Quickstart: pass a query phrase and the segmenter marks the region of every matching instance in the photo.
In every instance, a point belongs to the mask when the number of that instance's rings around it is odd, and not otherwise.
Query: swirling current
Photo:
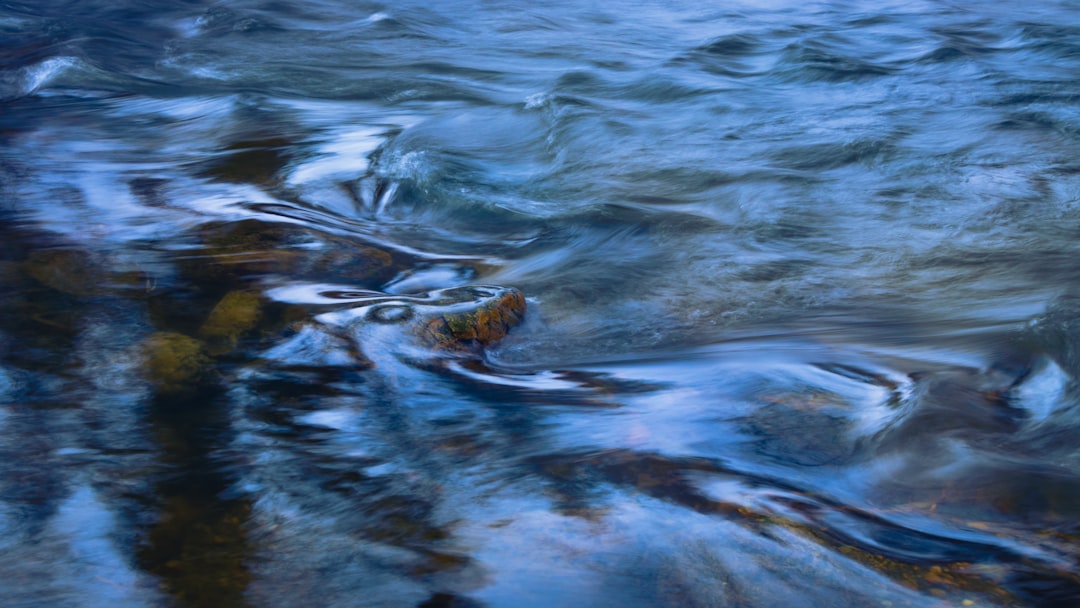
[[[0,0],[0,605],[7,607],[292,606],[1064,607],[1080,605],[1080,9],[1074,0],[991,3],[960,0],[662,2],[269,0]]]

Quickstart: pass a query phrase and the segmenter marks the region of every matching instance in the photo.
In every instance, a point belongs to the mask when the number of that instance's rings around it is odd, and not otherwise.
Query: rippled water
[[[2,606],[1068,606],[1080,604],[1080,9],[1072,0],[1025,3],[931,2],[556,2],[352,3],[347,1],[0,1],[0,560]]]

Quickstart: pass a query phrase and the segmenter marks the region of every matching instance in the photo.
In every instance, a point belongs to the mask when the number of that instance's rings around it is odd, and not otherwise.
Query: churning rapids
[[[268,606],[1064,607],[1080,605],[1080,4],[1072,0],[986,3],[972,0],[652,2],[368,2],[364,0],[0,0],[0,606]]]

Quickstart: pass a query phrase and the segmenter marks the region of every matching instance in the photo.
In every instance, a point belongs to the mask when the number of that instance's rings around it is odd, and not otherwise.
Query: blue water
[[[269,2],[53,1],[0,3],[0,581],[3,606],[1080,606],[1080,401],[1080,6],[1075,2],[626,2]],[[528,302],[523,319],[501,340],[450,351],[418,339],[405,322],[440,314],[457,287],[514,286]],[[225,303],[258,301],[258,311],[223,313]],[[167,365],[149,353],[164,343],[179,349]]]

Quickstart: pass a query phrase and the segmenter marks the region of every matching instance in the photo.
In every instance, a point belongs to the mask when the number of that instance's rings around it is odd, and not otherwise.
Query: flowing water
[[[0,0],[0,606],[837,606],[1080,606],[1080,5],[1073,0],[991,3],[967,0],[885,1],[584,2],[267,0]]]

